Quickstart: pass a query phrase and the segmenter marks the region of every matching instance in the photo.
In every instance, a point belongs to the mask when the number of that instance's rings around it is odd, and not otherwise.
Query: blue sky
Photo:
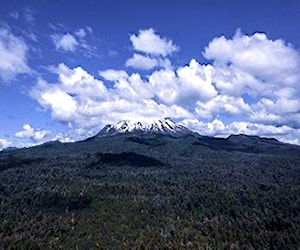
[[[0,0],[0,150],[8,146],[19,146],[32,145],[51,140],[71,141],[85,138],[96,133],[107,123],[115,123],[122,119],[169,117],[202,134],[217,136],[242,133],[273,137],[285,142],[300,144],[300,36],[299,32],[300,14],[300,2],[296,0],[278,1],[220,1],[215,0],[199,1],[166,0],[162,1],[91,1],[6,1]]]

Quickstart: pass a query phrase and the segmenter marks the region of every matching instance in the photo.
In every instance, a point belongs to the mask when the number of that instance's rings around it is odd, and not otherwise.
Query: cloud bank
[[[178,51],[179,47],[171,40],[161,36],[152,29],[138,31],[140,33],[130,35],[130,41],[135,51],[132,57],[125,62],[126,66],[134,68],[148,70],[147,76],[139,73],[129,73],[124,70],[109,69],[99,72],[100,77],[92,75],[81,67],[70,68],[62,63],[55,67],[52,73],[57,74],[57,82],[48,82],[43,79],[39,79],[30,94],[43,108],[50,111],[54,119],[67,124],[72,128],[79,128],[83,131],[97,130],[107,123],[138,117],[158,118],[171,117],[202,134],[223,136],[239,133],[254,134],[262,136],[273,136],[283,141],[300,144],[300,54],[291,45],[280,39],[271,41],[264,33],[256,33],[249,35],[243,34],[238,30],[232,38],[216,37],[204,48],[203,55],[210,63],[202,64],[193,58],[187,65],[174,67],[168,57]],[[85,37],[85,32],[78,31],[77,36]]]

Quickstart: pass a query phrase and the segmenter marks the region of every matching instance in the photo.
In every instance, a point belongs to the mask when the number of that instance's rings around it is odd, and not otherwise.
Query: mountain
[[[163,119],[154,119],[132,120],[123,120],[114,125],[110,124],[106,125],[97,135],[99,137],[111,136],[112,135],[127,133],[152,134],[175,135],[175,136],[193,133],[192,131],[182,125],[177,124],[169,118]]]
[[[300,184],[299,168],[300,164],[300,147],[279,142],[275,139],[244,135],[232,135],[226,138],[217,138],[200,135],[168,119],[139,121],[126,120],[113,125],[108,125],[95,136],[82,141],[67,143],[55,141],[29,148],[0,151],[0,249],[46,249],[50,248],[107,249],[124,248],[179,249],[183,248],[198,249],[269,249],[298,249],[300,240],[300,208],[299,204]]]
[[[283,154],[287,153],[292,154],[299,152],[299,147],[297,146],[280,142],[273,138],[264,138],[257,136],[251,136],[242,134],[236,135],[231,135],[226,138],[218,138],[207,136],[203,136],[189,129],[182,125],[176,123],[168,118],[163,119],[128,120],[123,120],[115,124],[108,124],[95,136],[84,141],[92,140],[93,141],[91,145],[94,145],[96,139],[101,145],[103,144],[102,148],[106,148],[110,150],[131,151],[138,146],[140,151],[143,151],[142,145],[146,145],[152,147],[156,147],[161,146],[165,147],[162,151],[167,152],[181,151],[185,149],[190,150],[190,154],[194,153],[198,150],[210,149],[219,151],[221,150],[233,152],[234,151],[252,153]]]

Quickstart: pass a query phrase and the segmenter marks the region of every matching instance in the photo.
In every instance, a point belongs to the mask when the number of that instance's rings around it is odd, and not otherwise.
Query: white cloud
[[[154,30],[150,28],[151,29],[144,30],[140,30],[138,35],[133,34],[130,36],[130,40],[135,50],[149,54],[165,56],[169,55],[179,50],[178,46],[174,45],[172,41],[173,40],[168,40],[167,38],[161,37],[157,34],[156,34]]]
[[[37,83],[35,87],[31,90],[31,97],[37,100],[42,107],[51,111],[52,117],[57,120],[80,128],[98,128],[109,122],[116,122],[122,119],[133,117],[163,117],[168,116],[177,117],[190,117],[190,113],[183,108],[175,105],[166,105],[153,100],[153,92],[151,86],[142,80],[139,74],[128,75],[121,71],[108,70],[100,73],[104,78],[114,81],[114,85],[110,88],[106,87],[103,82],[95,78],[79,67],[72,69],[62,64],[52,71],[58,75],[58,82],[50,84],[41,79]]]
[[[28,47],[22,38],[16,36],[7,28],[0,28],[0,77],[3,81],[8,82],[14,79],[17,74],[30,74],[31,70],[28,65],[27,61]]]
[[[215,87],[220,94],[236,96],[240,96],[246,93],[252,96],[257,96],[261,93],[267,94],[267,90],[272,93],[273,92],[269,91],[270,87],[266,86],[266,84],[258,79],[254,76],[232,65],[225,65],[217,64],[212,67],[212,81],[215,83]]]
[[[233,122],[226,125],[220,119],[215,119],[211,122],[206,123],[198,120],[199,119],[184,119],[181,123],[186,126],[198,132],[203,135],[222,137],[226,137],[233,134],[240,134],[255,135],[263,137],[272,137],[277,139],[283,142],[291,143],[300,145],[300,129],[296,129],[285,125],[283,126],[266,125],[257,123],[245,122]]]
[[[53,86],[48,84],[43,80],[39,80],[35,88],[31,92],[31,97],[38,99],[38,101],[43,108],[52,110],[52,114],[53,118],[63,122],[67,123],[71,120],[75,119],[77,110],[77,106],[76,102],[73,97],[69,94],[65,92],[57,86]]]
[[[239,97],[235,97],[223,95],[218,95],[207,102],[203,102],[199,101],[196,104],[195,113],[200,117],[208,119],[212,119],[217,116],[221,114],[229,116],[247,115],[251,110],[250,106],[244,102],[243,98]]]
[[[165,69],[173,69],[173,67],[171,61],[167,58],[159,58],[157,59],[158,61],[159,66]]]
[[[6,139],[0,139],[0,151],[11,146],[12,146],[12,142]]]
[[[62,83],[62,89],[70,95],[76,97],[77,95],[81,95],[85,97],[89,97],[91,99],[95,99],[100,100],[104,98],[107,94],[107,90],[105,86],[102,81],[96,79],[80,67],[77,67],[73,70],[64,65],[65,64],[60,64],[54,71],[54,73],[58,74],[60,82]]]
[[[281,98],[275,99],[261,98],[257,103],[252,105],[252,112],[250,118],[251,121],[260,122],[266,124],[278,124],[276,125],[292,124],[299,128],[300,126],[300,122],[299,118],[300,114],[300,103],[299,99],[292,99]],[[296,98],[296,95],[292,97]]]
[[[128,78],[128,75],[126,71],[121,70],[117,70],[109,69],[110,70],[100,71],[99,74],[101,76],[106,80],[111,81],[118,81],[120,79],[124,78]]]
[[[78,38],[83,39],[86,35],[86,31],[82,28],[78,29],[75,33],[75,34]]]
[[[133,56],[126,61],[125,65],[128,67],[136,68],[137,69],[150,70],[156,67],[168,69],[172,69],[172,66],[171,61],[167,58],[155,57],[145,56],[140,54],[134,53]]]
[[[180,85],[180,84],[175,72],[172,70],[160,70],[152,73],[149,77],[149,83],[151,86],[156,97],[163,103],[169,105],[176,103],[178,96]]]
[[[257,109],[261,110],[265,110],[269,112],[269,113],[274,112],[272,113],[280,115],[283,114],[296,113],[300,112],[300,100],[298,99],[290,99],[282,98],[278,99],[274,102],[273,100],[265,98],[262,98],[257,104]]]
[[[50,36],[55,47],[57,51],[58,50],[66,52],[80,53],[89,58],[95,57],[98,58],[100,57],[98,50],[96,46],[92,28],[88,26],[80,28],[73,32],[71,31],[65,32],[69,29],[62,25],[58,24],[54,25],[55,24],[50,24],[51,29],[52,29],[56,32]]]
[[[31,125],[27,124],[24,124],[22,130],[15,133],[15,137],[20,138],[26,138],[30,139],[35,142],[39,142],[46,138],[49,134],[50,136],[50,131],[46,130],[38,129],[34,129]]]
[[[188,65],[173,68],[170,61],[166,56],[175,51],[172,41],[162,38],[151,30],[141,30],[138,35],[132,35],[130,38],[136,50],[143,52],[143,54],[136,53],[127,61],[126,65],[131,67],[148,69],[147,75],[141,75],[137,73],[129,73],[124,70],[110,69],[98,72],[103,82],[87,72],[82,67],[70,68],[62,63],[51,71],[58,76],[57,82],[49,83],[40,79],[31,92],[31,97],[38,101],[43,108],[50,111],[54,119],[70,125],[80,136],[88,131],[96,131],[107,123],[116,122],[120,120],[140,117],[153,118],[171,117],[179,120],[203,134],[224,136],[234,133],[256,134],[262,136],[274,136],[280,140],[298,143],[300,123],[300,104],[299,99],[300,87],[299,83],[300,61],[299,53],[288,44],[280,40],[271,41],[264,34],[244,35],[237,33],[231,40],[224,37],[215,38],[205,50],[204,55],[209,59],[213,60],[212,64],[202,64],[192,59]],[[155,41],[160,41],[151,46],[152,50],[145,45],[153,35]],[[286,62],[283,67],[278,61]],[[73,138],[66,134],[66,138]]]
[[[172,41],[165,38],[160,37],[152,28],[147,30],[140,30],[138,35],[133,34],[129,37],[132,43],[135,51],[142,52],[145,54],[138,53],[134,53],[131,58],[127,59],[125,66],[145,70],[150,70],[157,67],[167,69],[172,69],[172,65],[171,61],[166,57],[179,49],[176,45],[174,45]]]
[[[257,89],[258,86],[254,86],[254,89],[258,95],[262,90],[264,94],[271,94],[278,84],[282,87],[287,86],[294,86],[300,79],[300,74],[299,70],[300,64],[300,55],[290,44],[286,44],[283,40],[271,40],[263,33],[255,33],[250,36],[241,34],[238,30],[232,39],[226,39],[224,36],[216,38],[205,48],[204,55],[207,59],[213,60],[214,64],[218,69],[221,66],[227,70],[227,74],[232,72],[234,76],[239,72],[247,76],[247,74],[253,78],[250,82],[249,88],[251,88],[253,80],[258,79],[253,85],[262,85]],[[233,75],[229,78],[233,79]],[[222,89],[221,85],[218,86]]]
[[[76,141],[82,139],[84,139],[77,136],[79,135],[77,134],[73,131],[72,135],[69,133],[59,133],[54,136],[51,141],[59,141],[63,143],[67,143]],[[88,137],[83,138],[85,139]],[[76,138],[73,138],[74,137]]]
[[[263,33],[256,33],[252,35],[244,35],[238,30],[232,39],[228,39],[223,36],[214,39],[205,49],[204,56],[208,59],[213,60],[212,80],[215,84],[216,88],[220,94],[230,96],[240,97],[245,94],[250,95],[253,99],[250,104],[251,112],[248,112],[249,118],[252,122],[259,122],[267,125],[270,124],[282,125],[287,124],[293,124],[293,126],[300,127],[299,115],[300,109],[299,95],[300,91],[300,54],[293,47],[282,40],[271,40]]]
[[[267,38],[267,36],[263,33],[256,33],[251,36],[243,35],[238,31],[232,39],[227,39],[223,36],[215,39],[211,42],[205,50],[204,55],[207,59],[211,59],[218,63],[228,64],[228,63],[232,64],[242,70],[265,81],[275,80],[287,85],[295,83],[299,78],[295,77],[292,77],[300,65],[299,54],[291,45],[287,44],[282,40],[277,40],[273,41]],[[276,75],[280,79],[274,79]]]
[[[65,33],[67,34],[53,34],[51,37],[54,44],[57,50],[61,50],[60,49],[67,52],[75,52],[77,47],[78,47],[78,42],[75,37],[71,34],[69,33]]]
[[[147,100],[153,97],[152,91],[151,90],[147,84],[141,78],[139,74],[134,73],[126,78],[120,78],[119,80],[115,81],[114,89],[113,93],[119,97],[122,98],[132,101],[136,101],[139,102],[146,99]]]
[[[149,70],[153,68],[158,66],[159,64],[158,60],[154,58],[152,58],[148,56],[146,56],[139,54],[134,53],[133,56],[126,61],[126,65],[127,67],[131,67],[139,69]]]
[[[215,88],[212,83],[211,76],[212,67],[208,65],[209,66],[200,65],[195,59],[191,60],[189,65],[178,69],[177,71],[178,77],[183,86],[181,93],[184,91],[188,99],[194,96],[194,100],[201,100],[205,101],[210,99],[217,95],[217,92]]]
[[[217,95],[218,93],[212,84],[211,77],[211,66],[200,65],[197,61],[193,59],[188,66],[178,68],[176,72],[170,69],[162,70],[153,72],[149,77],[149,82],[152,87],[155,94],[163,103],[183,105],[194,104],[199,100],[203,101],[207,101]]]

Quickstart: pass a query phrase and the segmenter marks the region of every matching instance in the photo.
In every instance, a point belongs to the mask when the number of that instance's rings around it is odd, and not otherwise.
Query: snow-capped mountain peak
[[[119,134],[122,133],[137,132],[148,133],[169,134],[184,133],[191,132],[190,130],[182,125],[176,124],[175,122],[168,118],[163,118],[165,119],[154,119],[132,120],[123,120],[114,125],[110,124],[106,125],[100,132],[98,135],[102,136]]]

